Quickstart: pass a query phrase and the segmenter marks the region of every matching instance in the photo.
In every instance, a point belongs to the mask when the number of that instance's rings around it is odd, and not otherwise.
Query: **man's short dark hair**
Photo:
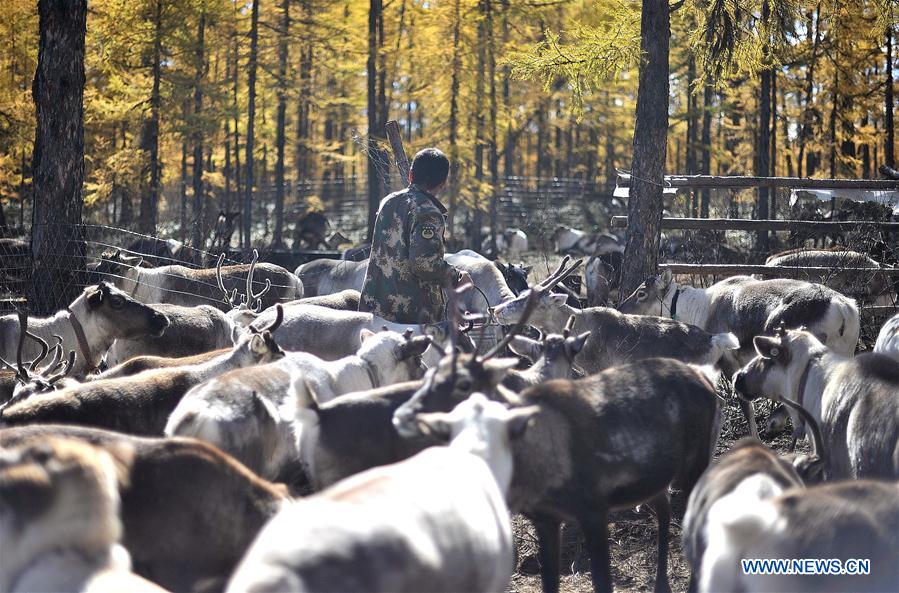
[[[414,183],[426,190],[435,188],[444,182],[448,176],[450,165],[448,157],[441,151],[435,148],[427,148],[418,152],[414,157],[411,167]]]

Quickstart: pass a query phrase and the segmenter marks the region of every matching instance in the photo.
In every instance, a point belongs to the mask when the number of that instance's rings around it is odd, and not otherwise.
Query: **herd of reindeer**
[[[609,513],[646,504],[658,518],[656,591],[667,591],[671,495],[688,497],[683,523],[683,552],[691,570],[690,590],[712,592],[795,591],[899,592],[899,314],[883,324],[872,352],[858,353],[861,316],[852,292],[802,280],[729,277],[704,289],[682,284],[668,271],[649,278],[612,308],[616,241],[593,238],[584,272],[586,304],[568,280],[585,261],[565,255],[557,269],[539,282],[529,281],[527,267],[500,264],[468,250],[446,255],[452,266],[469,272],[474,286],[447,290],[447,321],[421,325],[396,324],[357,310],[366,261],[316,260],[291,271],[265,262],[198,268],[154,264],[122,250],[107,251],[93,268],[96,279],[66,308],[45,319],[14,313],[0,319],[0,433],[0,591],[453,592],[506,592],[516,565],[511,515],[519,512],[535,525],[543,591],[560,589],[561,522],[576,522],[583,532],[594,590],[612,591]],[[753,574],[742,569],[740,559],[868,559],[869,574]],[[753,401],[764,398],[781,404],[765,422],[769,430],[792,424],[792,446],[783,455],[760,442]],[[735,393],[751,433],[713,461],[730,393]],[[846,265],[846,251],[803,251],[819,267]],[[571,252],[584,236],[556,233],[562,250]]]

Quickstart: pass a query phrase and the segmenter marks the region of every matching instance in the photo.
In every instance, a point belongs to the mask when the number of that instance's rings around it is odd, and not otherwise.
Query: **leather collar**
[[[803,405],[805,388],[806,388],[811,369],[812,363],[820,357],[814,356],[810,356],[801,375],[796,398],[796,402],[801,406]]]
[[[97,370],[97,366],[93,364],[92,359],[90,346],[87,340],[83,327],[72,310],[67,308],[69,315],[68,319],[72,327],[77,339],[80,352],[85,361],[86,370],[84,374],[90,374]]]
[[[674,320],[676,320],[677,309],[677,305],[681,291],[679,288],[676,288],[673,296],[670,308],[670,317]]]
[[[373,389],[380,387],[380,383],[378,379],[377,374],[372,364],[364,358],[360,357],[361,361],[362,360],[370,381]]]

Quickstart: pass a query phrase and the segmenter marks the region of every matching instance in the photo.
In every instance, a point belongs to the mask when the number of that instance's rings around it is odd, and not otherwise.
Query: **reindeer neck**
[[[540,329],[545,333],[561,333],[571,316],[579,317],[582,311],[567,304],[564,304],[558,307],[554,307],[546,314]]]
[[[679,286],[673,281],[663,300],[663,314],[682,322],[704,328],[708,319],[710,298],[704,289],[687,286]]]

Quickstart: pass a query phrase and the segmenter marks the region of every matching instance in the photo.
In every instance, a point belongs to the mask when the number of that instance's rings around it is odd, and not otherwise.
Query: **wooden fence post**
[[[410,164],[404,148],[402,138],[397,121],[391,120],[386,123],[386,132],[394,157],[395,163],[400,173],[403,183],[408,185],[408,176],[410,168]]]

